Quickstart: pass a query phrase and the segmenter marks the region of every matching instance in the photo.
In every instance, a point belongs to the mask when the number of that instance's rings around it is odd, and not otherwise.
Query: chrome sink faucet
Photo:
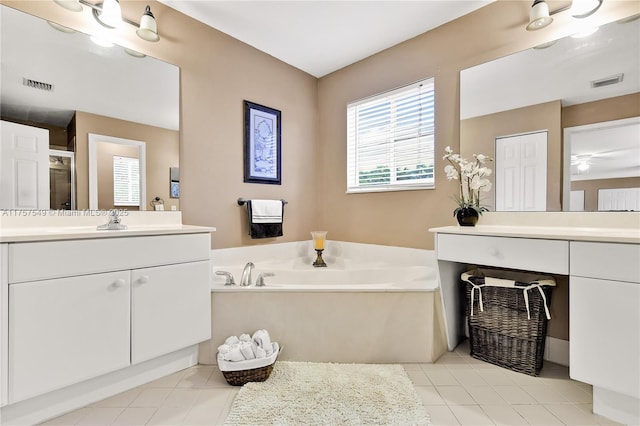
[[[103,225],[98,226],[97,230],[122,230],[127,229],[127,226],[121,223],[120,212],[118,209],[113,209],[109,211],[109,219],[107,223]]]
[[[251,274],[252,270],[255,266],[252,262],[248,262],[245,266],[243,270],[239,286],[250,286],[251,284]]]

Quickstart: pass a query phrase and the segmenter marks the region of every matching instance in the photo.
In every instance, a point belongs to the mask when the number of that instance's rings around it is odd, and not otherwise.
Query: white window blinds
[[[113,173],[114,195],[114,206],[138,206],[140,203],[140,173],[139,168],[140,162],[138,158],[131,158],[127,157],[113,156]]]
[[[347,193],[434,188],[434,79],[431,78],[408,86],[348,104],[347,109],[347,147],[348,151],[347,178]]]

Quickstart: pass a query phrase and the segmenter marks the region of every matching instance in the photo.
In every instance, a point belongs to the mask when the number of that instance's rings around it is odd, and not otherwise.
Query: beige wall
[[[170,205],[176,205],[176,209],[180,209],[180,199],[170,199],[169,169],[179,165],[179,132],[152,126],[77,111],[75,116],[76,122],[76,170],[77,192],[77,209],[87,209],[89,204],[88,179],[88,134],[91,133],[145,142],[146,152],[146,205],[148,210],[152,209],[150,202],[157,195],[165,201],[165,209],[170,210]]]
[[[468,15],[322,78],[319,82],[319,170],[327,171],[318,176],[323,188],[319,192],[319,226],[329,230],[332,239],[433,249],[433,236],[426,231],[429,227],[455,224],[452,214],[455,205],[451,199],[456,190],[455,182],[446,181],[442,158],[445,146],[450,145],[457,152],[459,148],[459,74],[460,70],[570,34],[575,28],[576,22],[563,14],[557,15],[554,24],[541,31],[529,32],[524,30],[531,2],[521,1],[497,1]],[[427,190],[369,194],[345,194],[346,170],[346,131],[345,106],[350,101],[407,84],[429,76],[435,76],[436,102],[436,190]],[[616,18],[637,13],[638,3],[607,1],[592,19],[607,22]],[[554,165],[552,172],[558,174],[562,154],[558,151],[549,159]],[[558,210],[560,183],[552,196]],[[567,2],[550,2],[550,9],[555,10]]]
[[[471,14],[338,71],[319,80],[154,1],[148,1],[158,21],[161,38],[159,43],[148,43],[136,38],[131,27],[125,25],[114,33],[118,43],[179,66],[181,70],[181,207],[185,223],[218,227],[211,244],[217,248],[266,242],[308,239],[310,229],[327,228],[331,239],[432,249],[433,237],[426,228],[454,224],[452,195],[456,184],[445,179],[441,157],[445,146],[459,147],[459,70],[571,34],[578,23],[566,14],[557,14],[553,25],[535,33],[525,31],[530,1],[497,1]],[[349,101],[407,84],[434,75],[436,82],[436,190],[345,195],[346,137],[345,108]],[[243,184],[242,163],[242,103],[244,99],[282,110],[282,185]],[[285,215],[284,238],[252,241],[246,236],[245,211],[235,204],[238,197],[284,198],[289,201]],[[85,32],[96,32],[95,21],[88,15],[70,13],[51,2],[3,1],[6,4]],[[589,18],[595,25],[640,12],[640,3],[633,1],[605,1],[597,14]],[[123,15],[132,20],[138,20],[146,2],[122,1]],[[549,1],[551,10],[567,5],[567,1]]]
[[[636,93],[592,102],[569,106],[562,108],[562,126],[563,128],[622,119],[636,117],[640,116],[640,93]]]
[[[562,103],[558,100],[546,103],[468,119],[460,121],[460,154],[466,158],[471,158],[474,153],[484,153],[495,159],[495,138],[502,136],[547,130],[547,211],[561,211],[562,163],[561,105]],[[495,207],[495,190],[485,196],[483,203],[493,211]],[[494,185],[494,174],[493,173],[490,178]]]
[[[640,177],[633,177],[629,178],[619,178],[599,180],[591,180],[571,181],[571,191],[584,191],[585,211],[598,211],[598,189],[605,189],[628,188],[640,188]]]

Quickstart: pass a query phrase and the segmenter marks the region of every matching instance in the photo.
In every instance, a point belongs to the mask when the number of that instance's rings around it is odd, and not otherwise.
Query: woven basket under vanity
[[[544,285],[540,287],[545,295],[544,299],[537,288],[528,291],[528,311],[522,287],[496,287],[490,286],[482,287],[483,311],[480,310],[478,291],[473,292],[473,284],[463,279],[465,286],[466,302],[470,344],[472,357],[515,371],[538,377],[542,368],[548,320],[545,307],[545,297],[547,306],[550,302],[552,285]],[[519,281],[526,278],[527,282],[542,280],[555,284],[553,278],[520,273],[515,273]],[[496,271],[475,269],[470,275],[481,274],[489,274],[496,275]],[[513,275],[513,272],[498,271],[498,275]]]

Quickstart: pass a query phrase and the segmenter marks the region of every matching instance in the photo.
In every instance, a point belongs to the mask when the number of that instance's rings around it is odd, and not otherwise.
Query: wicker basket
[[[274,363],[263,367],[246,370],[234,371],[221,371],[225,379],[230,385],[237,386],[242,386],[249,382],[262,382],[268,379],[273,369],[275,362]]]
[[[545,311],[545,301],[537,288],[528,292],[529,318],[522,288],[482,286],[483,311],[480,310],[477,291],[472,301],[472,284],[465,281],[466,288],[467,314],[469,330],[469,338],[471,349],[471,356],[511,370],[534,376],[539,375],[543,365],[543,358],[548,320]],[[551,287],[543,286],[543,290],[548,304],[551,296]]]
[[[218,354],[218,366],[228,384],[235,386],[242,386],[247,383],[252,382],[262,382],[268,379],[273,369],[278,356],[282,349],[277,342],[273,342],[274,353],[270,356],[266,358],[234,362],[224,361]]]

